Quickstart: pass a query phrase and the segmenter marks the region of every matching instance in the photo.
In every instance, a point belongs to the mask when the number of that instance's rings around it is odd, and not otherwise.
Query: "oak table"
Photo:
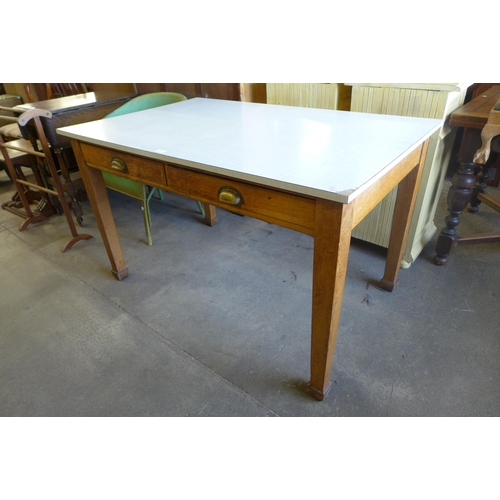
[[[311,235],[314,239],[312,299],[311,374],[308,390],[316,399],[322,400],[331,388],[330,378],[337,332],[339,323],[352,229],[395,187],[399,185],[392,231],[384,274],[380,286],[391,292],[396,285],[401,260],[429,138],[442,125],[440,120],[370,114],[196,98],[190,100],[123,116],[58,129],[58,133],[70,139],[115,277],[122,281],[128,274],[101,171],[109,171],[184,196]],[[215,208],[208,217],[209,224],[215,222]]]

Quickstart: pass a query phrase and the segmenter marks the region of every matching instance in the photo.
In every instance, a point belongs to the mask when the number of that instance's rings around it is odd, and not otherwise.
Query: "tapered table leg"
[[[417,166],[399,183],[394,210],[391,232],[387,254],[384,276],[380,282],[380,286],[387,291],[393,291],[398,281],[398,276],[411,222],[413,212],[418,192],[422,170],[421,166]],[[421,158],[425,159],[426,152],[424,148]]]
[[[331,373],[337,334],[339,324],[351,236],[352,214],[352,206],[323,200],[316,200],[316,230],[314,236],[314,246],[312,320],[311,351],[311,376],[307,391],[321,402],[331,388]]]
[[[205,215],[204,218],[205,223],[210,226],[214,226],[218,221],[218,218],[216,212],[216,207],[212,205],[207,203],[203,203],[204,211]]]
[[[107,191],[101,171],[93,168],[88,167],[83,158],[79,145],[77,141],[72,140],[72,145],[90,202],[111,264],[112,272],[116,279],[122,280],[128,276],[129,272],[125,264],[121,247],[118,236],[114,219],[112,213]]]

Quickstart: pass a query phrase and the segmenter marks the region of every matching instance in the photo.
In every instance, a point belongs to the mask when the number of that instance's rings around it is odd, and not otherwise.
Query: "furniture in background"
[[[5,141],[22,138],[19,128],[16,122],[11,121],[13,120],[3,118],[3,116],[7,116],[11,118],[17,114],[9,110],[3,109],[5,110],[0,110],[0,135]],[[4,94],[0,96],[0,106],[4,108],[12,108],[23,103],[23,99],[18,95]]]
[[[36,83],[32,84],[26,83],[22,84],[23,94],[28,103],[36,103],[42,101],[89,92],[86,84],[72,83]],[[8,127],[4,127],[0,118],[0,133],[6,140],[22,138],[22,136],[16,123],[9,123]],[[0,96],[0,106],[13,107],[23,104],[23,98],[20,96],[7,96]],[[5,97],[10,97],[9,102],[5,101]],[[16,97],[17,101],[13,101],[12,97]]]
[[[448,193],[447,206],[449,214],[445,219],[445,226],[439,235],[436,245],[436,254],[433,261],[438,265],[445,265],[453,246],[458,245],[483,242],[487,243],[500,241],[500,233],[489,233],[477,235],[468,235],[458,236],[456,228],[460,221],[460,216],[468,204],[468,212],[477,213],[481,201],[500,212],[500,206],[498,202],[486,194],[485,190],[488,183],[490,166],[498,164],[500,145],[500,85],[492,87],[452,114],[452,122],[457,126],[464,127],[464,134],[459,155],[459,169],[452,179],[452,184]],[[491,155],[492,150],[495,154]]]
[[[351,87],[345,85],[340,83],[268,83],[266,86],[267,104],[273,104],[306,107],[336,110],[349,110],[351,99]]]
[[[435,214],[448,164],[457,128],[450,121],[450,115],[463,104],[469,83],[432,84],[410,83],[389,83],[385,84],[365,83],[354,83],[352,87],[351,111],[392,115],[434,118],[442,120],[442,125],[430,140],[425,166],[406,245],[401,264],[405,268],[409,267],[436,233]],[[396,192],[392,191],[353,232],[353,237],[388,248],[391,223],[393,217]]]
[[[122,281],[128,273],[101,171],[112,171],[112,159],[118,157],[128,168],[121,174],[149,185],[314,236],[312,292],[311,375],[308,391],[321,401],[331,388],[331,372],[342,301],[352,229],[394,188],[399,185],[384,276],[380,285],[391,292],[395,288],[429,138],[441,125],[441,121],[407,117],[392,117],[318,109],[262,105],[253,103],[197,98],[169,106],[143,111],[114,120],[104,120],[59,129],[57,133],[70,138],[115,277]],[[360,130],[371,132],[360,136]]]
[[[18,140],[9,141],[10,145],[21,149],[10,149],[6,151],[10,159],[13,166],[16,170],[18,177],[24,180],[27,180],[22,168],[24,167],[31,169],[38,182],[40,182],[38,178],[39,173],[36,164],[35,159],[32,155],[22,152],[23,149],[31,149],[31,144],[28,140],[22,139],[16,139]],[[2,208],[9,205],[15,208],[20,208],[22,205],[17,190],[12,198],[12,202],[6,202],[2,204]],[[4,155],[0,155],[0,170],[4,170],[12,181],[11,175],[5,160]],[[40,201],[41,197],[40,193],[36,193],[26,190],[31,202]],[[0,140],[2,144],[6,142],[1,135]],[[24,213],[18,213],[17,215],[24,216]]]
[[[0,139],[1,143],[8,142],[8,147],[2,148],[2,154],[0,157],[0,162],[1,168],[5,170],[9,178],[15,183],[7,163],[10,162],[11,166],[15,171],[17,179],[24,181],[24,184],[15,186],[16,190],[10,201],[2,203],[1,208],[17,215],[23,218],[29,218],[26,210],[23,210],[23,201],[20,196],[19,189],[23,189],[24,197],[29,204],[35,203],[38,207],[34,210],[37,214],[46,218],[57,213],[57,207],[61,208],[59,203],[55,204],[47,191],[38,189],[34,190],[29,188],[28,178],[26,177],[24,169],[30,170],[38,187],[48,187],[44,177],[46,173],[46,167],[40,168],[40,163],[36,161],[36,153],[40,148],[40,143],[32,137],[29,139],[24,139],[19,126],[17,115],[12,108],[0,107],[0,111],[4,112],[5,120],[10,121],[16,128],[21,138],[17,139],[1,134]],[[21,229],[25,229],[24,224]]]
[[[86,200],[86,195],[69,141],[55,133],[58,127],[86,122],[100,119],[128,101],[137,95],[132,93],[113,91],[100,91],[62,97],[19,105],[12,109],[20,114],[26,111],[37,109],[49,111],[51,115],[51,120],[41,117],[42,125],[53,155],[57,170],[61,172],[63,187],[71,199],[71,207],[79,225],[83,227],[83,212],[79,202]],[[24,138],[29,139],[27,134],[31,133],[36,138],[36,131],[32,125],[25,128]]]
[[[109,172],[102,171],[106,187],[140,200],[144,219],[147,244],[152,246],[150,200],[157,188],[148,186],[137,181]],[[123,115],[187,100],[185,96],[181,94],[172,92],[158,92],[154,93],[141,95],[130,100],[104,117],[105,119]],[[112,168],[118,171],[123,171],[124,165],[116,160],[111,164]],[[198,207],[202,215],[205,216],[205,212],[202,204],[197,200]],[[162,189],[158,189],[159,197],[163,199]]]
[[[166,92],[177,92],[183,94],[189,99],[196,97],[201,97],[217,99],[264,103],[266,102],[266,83],[137,83],[133,85],[139,94],[168,91]],[[101,84],[91,84],[96,89],[100,88]]]
[[[490,112],[494,105],[500,97],[500,84],[479,84],[476,91],[473,92],[473,97],[465,104],[453,113],[450,119],[452,126],[457,127],[457,135],[461,134],[457,157],[458,160],[462,157],[470,161],[481,143],[480,133],[486,123]],[[491,169],[495,169],[495,173],[493,177],[488,180],[487,184],[498,187],[500,183],[500,157],[494,161],[490,161],[489,165]],[[458,167],[461,163],[458,161]]]
[[[100,91],[98,92],[91,92],[29,103],[24,103],[15,108],[21,112],[36,108],[49,111],[52,115],[52,119],[49,121],[42,120],[47,138],[52,147],[57,148],[69,147],[69,141],[57,134],[56,129],[60,127],[101,119],[102,118],[137,95],[137,93],[133,93],[114,91]]]
[[[58,199],[73,237],[63,247],[63,253],[79,241],[91,239],[91,235],[78,233],[68,204],[46,136],[40,118],[51,119],[51,113],[45,110],[33,109],[24,113],[18,118],[13,118],[19,126],[21,131],[31,122],[37,133],[36,144],[26,140],[22,145],[19,141],[4,142],[0,137],[0,147],[11,178],[14,183],[23,207],[26,220],[20,227],[20,231],[25,230],[30,224],[46,220],[47,216],[39,212],[32,212],[30,205],[30,200],[26,194],[25,188],[30,188]],[[10,151],[18,152],[35,157],[37,161],[38,171],[41,175],[36,176],[37,183],[30,182],[18,174],[18,170],[15,166],[9,154]],[[1,208],[9,209],[5,205]]]
[[[83,83],[26,83],[23,85],[28,101],[32,103],[46,100],[90,92],[87,84]]]
[[[464,138],[464,127],[457,127],[456,134],[446,175],[451,177],[458,170],[459,164],[458,157],[459,159],[459,152],[463,146]],[[485,92],[492,87],[499,84],[491,83],[473,83],[467,90],[466,96],[464,101],[464,105]],[[453,115],[450,120],[454,120]],[[489,182],[493,182],[491,179]]]
[[[204,97],[218,99],[234,100],[248,102],[266,103],[266,83],[122,83],[101,83],[71,84],[74,85],[84,85],[89,89],[85,92],[100,92],[105,91],[120,92],[134,94],[144,94],[156,92],[177,92],[183,94],[189,99],[196,97]],[[18,83],[9,83],[5,85],[5,92],[9,94],[18,95],[26,102],[31,102],[26,92],[26,84]],[[34,101],[46,100],[44,87],[48,84],[27,84],[36,91],[41,86],[40,95]]]

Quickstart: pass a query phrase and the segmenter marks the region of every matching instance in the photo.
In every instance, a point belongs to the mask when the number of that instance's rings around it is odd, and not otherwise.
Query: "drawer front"
[[[315,211],[315,203],[314,199],[299,195],[292,194],[240,181],[229,179],[213,174],[206,174],[168,163],[166,167],[167,182],[171,191],[239,213],[258,218],[299,231],[310,234],[314,231]]]
[[[90,166],[138,181],[148,185],[160,187],[166,187],[167,183],[165,173],[165,168],[162,162],[152,160],[96,146],[80,143],[81,150],[86,163]]]

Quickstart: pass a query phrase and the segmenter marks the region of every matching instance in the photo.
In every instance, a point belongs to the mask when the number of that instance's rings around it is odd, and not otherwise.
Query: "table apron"
[[[315,198],[235,179],[229,176],[223,176],[168,162],[164,162],[80,142],[79,143],[83,158],[88,167],[105,171],[174,193],[227,209],[233,212],[252,217],[310,235],[314,235],[315,225],[316,203]],[[239,193],[241,202],[234,204],[221,200],[219,192],[224,188],[229,188]],[[120,164],[126,171],[121,171],[113,168],[113,161],[119,168]]]
[[[423,149],[426,143],[417,148],[401,161],[386,175],[382,177],[373,184],[365,191],[354,200],[354,205],[352,226],[353,228],[366,217],[366,215],[372,211],[374,207],[384,199],[410,172],[420,164]]]

